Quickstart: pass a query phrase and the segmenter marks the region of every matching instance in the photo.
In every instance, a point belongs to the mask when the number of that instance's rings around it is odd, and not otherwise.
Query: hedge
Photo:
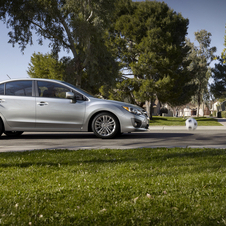
[[[226,111],[221,111],[221,116],[222,118],[226,118]]]

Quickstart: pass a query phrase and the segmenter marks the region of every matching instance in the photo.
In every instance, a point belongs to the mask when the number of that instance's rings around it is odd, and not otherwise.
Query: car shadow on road
[[[32,139],[37,140],[35,139],[47,140],[52,139],[56,140],[61,139],[94,139],[96,136],[94,134],[90,133],[84,133],[86,134],[81,133],[77,134],[73,133],[36,133],[25,133],[18,137],[10,137],[2,135],[1,138],[1,140],[3,140],[18,139],[23,140]]]
[[[86,133],[25,133],[18,137],[10,137],[3,135],[2,135],[0,139],[3,140],[8,140],[12,139],[12,140],[16,139],[25,140],[32,140],[30,139],[39,140],[37,139],[45,140],[54,139],[52,140],[63,139],[92,139],[107,140],[105,139],[101,139],[96,137],[92,132],[90,133],[84,132]],[[144,139],[155,138],[159,138],[164,136],[164,138],[177,137],[184,137],[191,136],[194,134],[192,133],[125,133],[112,139],[109,140],[123,140]]]
[[[139,139],[139,138],[143,139],[147,138],[145,139],[154,138],[159,138],[161,137],[162,139],[163,137],[166,138],[184,137],[191,136],[194,134],[192,133],[172,133],[174,132],[170,133],[156,133],[152,132],[154,133],[131,133],[123,134],[119,137],[115,138],[118,139]]]

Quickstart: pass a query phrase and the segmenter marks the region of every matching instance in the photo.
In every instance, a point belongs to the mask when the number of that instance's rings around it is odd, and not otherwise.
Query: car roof
[[[76,87],[69,83],[62,81],[54,79],[37,78],[36,78],[19,78],[15,79],[10,79],[3,81],[0,82],[0,84],[9,82],[18,81],[45,81],[60,83],[61,84],[69,87],[73,89],[76,89],[76,91],[89,98],[93,96],[80,88]]]
[[[17,78],[15,79],[7,79],[9,80],[0,81],[0,85],[1,83],[5,83],[15,81],[24,81],[26,80],[31,81],[29,80],[35,81],[33,80],[40,81],[38,80],[45,81],[52,81],[62,83],[64,82],[59,80],[53,79],[39,78]]]

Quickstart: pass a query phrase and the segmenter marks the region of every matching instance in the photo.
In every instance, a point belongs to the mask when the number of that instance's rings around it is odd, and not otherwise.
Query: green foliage
[[[224,37],[224,44],[225,48],[223,50],[221,54],[222,63],[225,64],[226,62],[226,34]]]
[[[222,118],[226,118],[226,111],[221,111],[221,116]]]
[[[155,148],[145,149],[113,150],[80,150],[76,151],[60,150],[46,150],[27,152],[0,153],[0,182],[1,186],[0,199],[1,225],[56,225],[60,226],[71,225],[202,225],[225,225],[226,191],[225,185],[226,159],[225,149]]]
[[[213,117],[216,117],[217,115],[217,111],[213,111]]]
[[[92,52],[88,53],[90,57],[90,58],[86,65],[85,70],[83,70],[82,75],[82,88],[91,92],[95,94],[99,93],[99,88],[102,86],[112,86],[114,85],[116,80],[119,76],[119,65],[116,61],[114,57],[106,46],[104,40],[99,40],[99,41],[98,45],[93,45],[93,47],[89,50]]]
[[[102,71],[105,73],[104,80],[109,73],[108,79],[111,80],[111,77],[117,77],[118,73],[114,72],[117,70],[110,68],[113,67],[117,69],[117,65],[111,55],[110,50],[106,48],[104,38],[105,30],[109,25],[112,13],[114,12],[115,0],[97,0],[93,1],[87,0],[81,0],[77,1],[71,0],[66,1],[62,0],[57,1],[53,0],[15,1],[6,0],[4,1],[0,1],[0,19],[7,24],[7,26],[12,28],[12,31],[8,33],[10,37],[9,42],[13,44],[13,47],[17,42],[23,52],[26,46],[26,45],[34,43],[32,36],[34,32],[38,37],[38,43],[42,45],[43,39],[48,39],[53,54],[55,57],[62,48],[73,53],[73,62],[72,60],[74,74],[73,75],[73,80],[80,87],[82,83],[82,78],[85,83],[91,78],[92,87],[97,85],[92,81],[98,79],[100,84],[103,81],[101,73],[97,78],[97,73]],[[86,73],[88,70],[90,74],[88,78]],[[96,73],[93,79],[92,72],[96,72]]]
[[[194,80],[192,81],[195,83],[196,87],[194,95],[194,99],[198,106],[197,115],[199,115],[199,107],[204,100],[208,98],[209,94],[208,87],[208,82],[211,75],[211,70],[209,67],[210,64],[215,57],[214,53],[216,52],[216,47],[210,47],[211,39],[210,40],[211,34],[205,30],[201,30],[197,32],[195,32],[195,39],[198,41],[199,45],[198,47],[194,46],[194,43],[190,43],[190,40],[187,40],[187,45],[191,47],[191,52],[189,55],[189,59],[191,60],[191,64],[189,66],[189,70],[192,71],[195,76]]]
[[[136,98],[136,94],[139,92],[141,84],[137,81],[138,80],[134,78],[132,79],[123,79],[118,82],[117,83],[114,89],[112,89],[108,90],[109,99],[113,99],[115,100],[122,101],[138,105],[142,106],[143,104],[144,103]]]
[[[110,44],[115,51],[122,66],[133,74],[134,78],[127,78],[124,80],[133,80],[132,82],[128,81],[124,83],[132,83],[136,82],[139,89],[131,89],[132,97],[140,102],[149,101],[157,96],[160,101],[170,102],[173,104],[184,103],[184,100],[179,98],[183,93],[185,97],[191,98],[188,90],[187,85],[194,76],[186,71],[189,63],[186,59],[189,49],[185,44],[185,37],[187,33],[188,20],[183,18],[182,15],[177,13],[172,10],[163,2],[150,1],[138,2],[123,1],[120,6],[122,10],[118,10],[118,16],[112,30],[109,34]]]
[[[69,58],[64,57],[59,60],[55,58],[53,54],[48,54],[34,53],[31,58],[31,62],[27,72],[30,77],[37,78],[44,78],[62,80],[70,83],[76,85],[76,80],[74,74],[74,65],[73,61]],[[81,87],[94,94],[99,94],[99,88],[105,84],[112,85],[115,81],[115,76],[118,72],[117,64],[114,64],[114,60],[110,54],[101,54],[98,60],[100,61],[94,65],[90,65],[85,72],[83,70],[82,79],[83,82]],[[103,63],[106,59],[106,64]],[[104,58],[104,60],[100,59]]]
[[[27,72],[30,77],[35,78],[43,78],[52,79],[63,80],[64,78],[64,66],[62,62],[60,62],[56,59],[50,54],[46,54],[44,55],[40,53],[34,53],[31,58],[31,63],[29,63],[29,67]]]
[[[226,64],[224,63],[224,59],[219,59],[219,61],[212,70],[213,73],[212,76],[214,82],[211,84],[210,85],[211,91],[213,94],[215,98],[226,98]]]
[[[219,62],[218,62],[212,70],[213,74],[212,77],[214,81],[210,86],[212,92],[215,98],[219,98],[224,99],[226,98],[226,61],[226,49],[225,47],[221,54],[221,58],[218,59]],[[226,36],[225,34],[224,41],[224,45],[226,48]]]
[[[164,107],[160,109],[160,114],[165,113],[167,114],[168,113],[168,109]]]

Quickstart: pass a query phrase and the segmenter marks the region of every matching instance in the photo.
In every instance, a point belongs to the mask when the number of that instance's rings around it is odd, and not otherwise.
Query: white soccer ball
[[[188,118],[185,123],[186,124],[186,128],[189,130],[195,130],[197,128],[198,124],[196,120],[192,118]]]

